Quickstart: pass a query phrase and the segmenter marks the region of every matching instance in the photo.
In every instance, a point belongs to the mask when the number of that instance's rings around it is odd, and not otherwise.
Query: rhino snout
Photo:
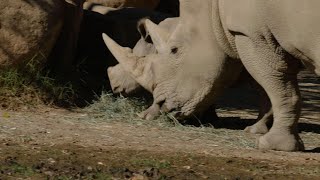
[[[115,75],[114,77],[113,70],[114,68],[113,67],[109,67],[107,70],[107,74],[109,79],[112,90],[114,92],[118,89],[118,85],[115,84],[116,81],[114,79]]]
[[[177,112],[179,111],[179,107],[174,103],[171,101],[165,100],[159,103],[159,104],[161,108],[161,111],[167,113]]]
[[[116,94],[123,93],[124,93],[125,89],[123,87],[121,83],[122,82],[118,80],[122,78],[117,75],[117,68],[115,67],[109,67],[107,70],[108,75],[112,91],[114,91],[112,92]]]
[[[185,117],[180,109],[182,109],[172,103],[169,103],[165,102],[161,107],[161,111],[167,113],[168,113],[173,117],[178,120],[180,120],[184,118]]]

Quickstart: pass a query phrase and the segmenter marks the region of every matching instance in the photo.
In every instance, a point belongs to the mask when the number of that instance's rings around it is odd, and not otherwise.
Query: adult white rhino
[[[270,101],[265,93],[257,83],[253,81],[253,79],[249,77],[247,71],[242,71],[240,76],[232,86],[236,86],[240,84],[245,81],[249,81],[250,86],[256,89],[260,97],[259,106],[260,104],[258,119],[257,117],[258,122],[255,124],[246,128],[245,131],[256,134],[264,134],[268,132],[267,123],[273,119],[273,114],[271,110]],[[128,72],[123,68],[121,64],[116,65],[108,68],[108,75],[112,91],[116,94],[121,94],[126,96],[138,93],[145,93],[142,89],[140,84],[136,80],[130,76],[130,72]],[[149,36],[146,32],[145,25],[145,18],[138,23],[138,29],[140,33],[141,37],[140,39],[132,49],[132,53],[136,56],[141,57],[158,52],[155,47],[149,40]],[[159,23],[158,28],[163,29],[168,32],[173,32],[179,22],[179,18],[168,18],[163,21]],[[201,112],[201,114],[194,115],[198,120],[207,117],[210,111],[210,121],[218,118],[217,114],[215,113],[214,108],[210,107],[210,110]],[[149,120],[153,119],[158,114],[160,114],[160,109],[153,108],[151,113],[147,111],[137,114],[142,118]]]
[[[269,149],[287,151],[303,150],[304,146],[298,134],[297,124],[300,114],[300,104],[301,100],[297,82],[297,75],[302,64],[320,76],[320,27],[319,23],[320,15],[320,1],[316,0],[303,1],[299,0],[244,0],[240,1],[228,0],[180,0],[180,21],[173,34],[168,33],[150,21],[146,22],[147,29],[158,52],[141,58],[135,56],[130,49],[121,47],[106,35],[103,36],[106,44],[113,54],[126,70],[130,72],[132,77],[147,89],[153,92],[154,104],[144,112],[152,113],[153,109],[162,108],[169,111],[177,111],[176,116],[185,117],[204,109],[236,78],[243,65],[254,78],[266,91],[271,101],[274,114],[274,123],[269,132],[259,138],[257,146],[261,149]]]

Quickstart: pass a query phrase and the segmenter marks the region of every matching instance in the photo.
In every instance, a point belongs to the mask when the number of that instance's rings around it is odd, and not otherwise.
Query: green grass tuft
[[[2,108],[11,109],[16,109],[22,106],[33,106],[41,104],[66,103],[71,103],[73,98],[76,94],[76,93],[71,83],[67,83],[61,84],[57,80],[52,78],[49,76],[50,72],[44,68],[45,57],[40,53],[36,55],[27,63],[18,67],[13,67],[5,68],[0,71],[0,96],[1,104]]]
[[[139,98],[126,98],[122,96],[118,97],[114,97],[111,93],[103,93],[100,97],[84,110],[89,113],[91,117],[90,119],[94,121],[119,121],[126,122],[143,125],[156,126],[165,127],[182,126],[174,121],[166,114],[160,115],[157,119],[149,121],[141,119],[137,114],[146,109],[150,104],[147,100]]]

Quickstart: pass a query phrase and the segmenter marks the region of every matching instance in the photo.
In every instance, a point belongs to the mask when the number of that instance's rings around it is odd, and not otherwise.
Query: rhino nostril
[[[182,117],[182,113],[179,111],[174,111],[173,113],[172,111],[172,116],[178,119],[180,119]]]
[[[120,86],[116,86],[112,88],[112,91],[115,93],[121,93],[123,91],[121,87],[120,89]]]
[[[165,104],[161,106],[159,107],[161,107],[161,111],[165,112],[166,113],[170,111],[166,105]]]
[[[158,102],[158,104],[160,107],[164,105],[165,101],[166,100],[161,100],[163,101]]]
[[[165,100],[161,100],[163,101],[158,102],[159,108],[160,106],[161,111],[166,113],[170,111],[170,110],[167,106],[165,102]]]
[[[162,111],[168,113],[172,112],[177,110],[177,108],[173,106],[172,105],[172,104],[165,103],[164,102],[162,106],[160,106]]]

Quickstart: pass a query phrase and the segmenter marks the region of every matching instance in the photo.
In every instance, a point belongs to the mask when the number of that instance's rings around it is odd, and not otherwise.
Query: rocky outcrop
[[[62,16],[64,8],[64,1],[54,0],[31,0],[27,1],[23,0],[12,0],[8,1],[2,1],[0,4],[0,66],[5,66],[18,64],[30,60],[35,54],[40,53],[48,55],[56,40],[62,27],[63,21]]]
[[[4,67],[20,65],[25,63],[32,59],[36,55],[41,54],[43,60],[46,60],[61,35],[62,28],[68,31],[71,29],[78,35],[82,13],[82,0],[11,0],[9,1],[2,1],[0,4],[0,67]],[[72,43],[68,44],[76,44],[77,39],[77,35],[71,38]],[[66,40],[69,41],[70,37]]]

